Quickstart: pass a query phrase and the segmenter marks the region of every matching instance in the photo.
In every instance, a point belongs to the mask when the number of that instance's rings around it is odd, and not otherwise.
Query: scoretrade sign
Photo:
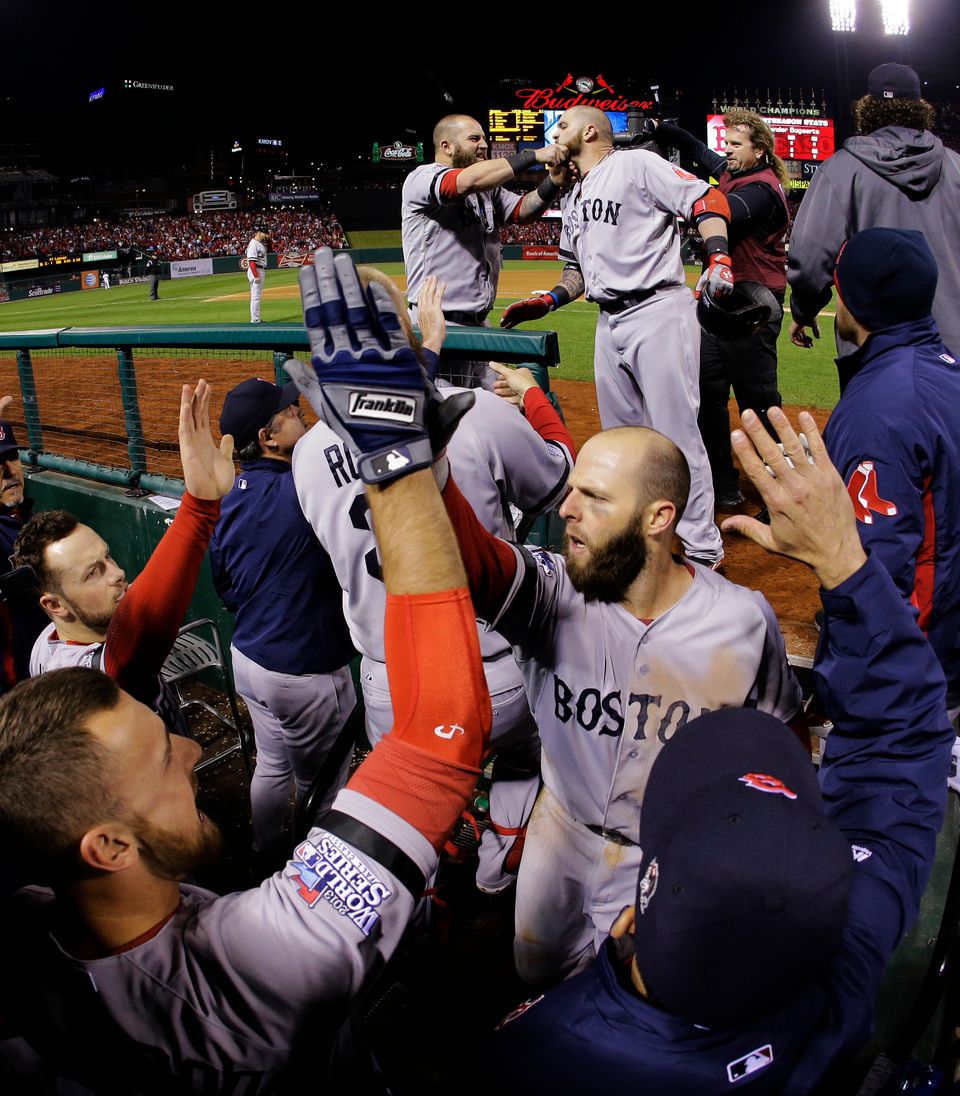
[[[585,105],[609,112],[622,112],[631,109],[650,110],[654,105],[653,100],[641,100],[628,97],[616,92],[615,88],[599,73],[596,77],[586,76],[575,77],[569,72],[556,87],[518,89],[515,93],[527,110],[566,110],[579,105]]]

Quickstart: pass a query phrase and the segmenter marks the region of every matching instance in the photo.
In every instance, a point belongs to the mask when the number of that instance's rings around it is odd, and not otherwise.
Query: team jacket
[[[855,871],[841,950],[822,978],[778,1011],[737,1029],[715,1031],[692,1025],[651,1005],[628,988],[613,941],[608,940],[593,967],[512,1013],[494,1039],[494,1070],[504,1092],[562,1092],[571,1096],[609,1091],[678,1096],[715,1096],[729,1092],[808,1094],[835,1061],[858,1050],[870,1033],[874,999],[889,956],[914,920],[929,876],[943,814],[944,789],[954,734],[945,713],[943,677],[932,654],[880,562],[873,558],[835,590],[820,592],[826,615],[815,671],[821,696],[834,723],[820,777],[827,813],[851,841]],[[896,769],[899,794],[890,795],[890,765]]]
[[[904,598],[909,601],[942,666],[951,692],[960,691],[960,419],[960,366],[952,352],[945,347],[932,318],[876,331],[855,353],[839,359],[843,392],[825,432],[826,445],[853,499],[861,540],[885,566]]]
[[[237,615],[232,645],[264,669],[294,675],[331,672],[347,664],[354,654],[342,608],[342,592],[330,559],[301,511],[290,464],[266,457],[244,466],[231,491],[221,502],[221,515],[211,540],[210,557],[214,583],[227,608]]]
[[[932,312],[947,347],[960,348],[960,264],[955,243],[960,236],[960,157],[930,132],[889,126],[865,136],[853,137],[818,169],[800,206],[791,235],[788,268],[793,318],[799,323],[808,325],[830,299],[837,256],[844,241],[862,229],[878,226],[922,230],[936,260],[940,276]],[[844,356],[854,351],[855,345],[838,341],[838,351]]]

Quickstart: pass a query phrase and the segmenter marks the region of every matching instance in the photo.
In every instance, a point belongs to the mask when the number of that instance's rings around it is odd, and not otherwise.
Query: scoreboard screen
[[[488,134],[489,143],[493,147],[501,143],[539,145],[543,142],[544,111],[537,109],[513,108],[507,110],[489,109]]]
[[[822,162],[835,152],[835,130],[833,118],[809,117],[761,116],[774,134],[776,155],[785,161],[807,161]],[[707,115],[707,147],[720,154],[724,154],[725,127],[722,114]]]

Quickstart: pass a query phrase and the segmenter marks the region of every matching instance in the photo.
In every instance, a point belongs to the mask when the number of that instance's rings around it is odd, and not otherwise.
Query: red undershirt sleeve
[[[152,703],[156,697],[158,672],[172,647],[194,592],[204,554],[219,516],[220,500],[198,500],[185,491],[177,514],[140,574],[129,587],[116,609],[106,634],[103,670],[124,689],[144,703]]]
[[[442,200],[446,202],[454,201],[458,200],[462,197],[458,190],[456,180],[462,169],[451,169],[443,174],[439,186],[439,194]]]
[[[459,490],[451,474],[442,494],[443,500],[457,539],[467,575],[470,592],[478,615],[487,620],[493,620],[498,615],[508,594],[517,570],[517,556],[510,545],[489,533],[480,523],[469,504]]]
[[[528,422],[545,441],[555,442],[565,447],[575,462],[577,451],[571,435],[547,396],[541,388],[531,388],[524,394],[523,409]]]

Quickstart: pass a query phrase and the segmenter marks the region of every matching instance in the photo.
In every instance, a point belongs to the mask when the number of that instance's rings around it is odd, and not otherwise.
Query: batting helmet
[[[771,292],[761,284],[749,281],[737,281],[732,292],[720,298],[714,297],[706,287],[697,302],[697,318],[703,330],[720,340],[729,341],[745,338],[767,323],[779,321],[782,317],[782,308]]]

